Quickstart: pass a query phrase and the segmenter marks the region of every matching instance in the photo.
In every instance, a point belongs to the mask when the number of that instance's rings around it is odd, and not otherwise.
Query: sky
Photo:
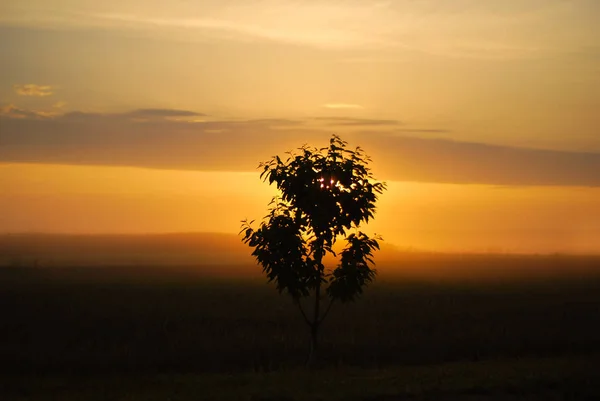
[[[368,151],[377,177],[388,182],[389,190],[381,196],[375,221],[367,227],[398,247],[451,251],[561,252],[600,253],[600,25],[600,2],[593,0],[517,0],[277,1],[229,0],[209,1],[105,0],[3,0],[0,9],[0,232],[134,233],[199,231],[237,233],[242,218],[261,218],[274,191],[258,179],[257,163],[307,143],[322,147],[333,133]]]

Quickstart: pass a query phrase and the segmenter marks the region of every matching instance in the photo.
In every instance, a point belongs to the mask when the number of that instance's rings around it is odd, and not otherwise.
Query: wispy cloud
[[[194,111],[185,110],[169,109],[137,109],[127,114],[134,116],[147,117],[195,117],[204,116],[207,114],[198,113]]]
[[[360,105],[356,104],[342,103],[328,103],[321,106],[328,109],[363,109],[364,107]]]
[[[133,117],[156,118],[155,117],[161,118],[176,117],[197,117],[206,116],[205,114],[187,110],[169,109],[163,109],[150,108],[146,109],[138,109],[131,112],[124,114]]]
[[[8,104],[0,107],[0,116],[12,119],[51,119],[63,121],[82,121],[86,122],[105,121],[119,121],[142,122],[146,121],[153,122],[159,122],[163,120],[195,122],[194,117],[203,117],[207,114],[186,110],[150,108],[140,109],[119,113],[99,113],[75,111],[65,112],[64,110],[65,102],[56,102],[48,110],[28,109],[11,104]]]
[[[25,96],[44,97],[49,96],[53,94],[53,88],[48,85],[26,84],[16,84],[12,86],[18,95]]]
[[[324,48],[346,49],[355,48],[397,50],[453,57],[496,59],[527,58],[562,49],[572,49],[575,44],[585,46],[594,41],[586,27],[591,23],[586,15],[597,11],[597,6],[589,6],[595,1],[583,0],[566,1],[562,0],[505,0],[500,3],[486,1],[458,0],[445,2],[417,1],[352,1],[342,2],[329,0],[300,2],[289,0],[234,0],[224,3],[220,0],[208,0],[201,2],[178,2],[167,6],[153,1],[142,8],[129,2],[108,7],[88,2],[64,2],[59,6],[48,8],[32,5],[26,8],[16,6],[8,7],[0,18],[0,23],[67,29],[96,28],[121,30],[143,30],[158,35],[185,36],[187,40],[201,40],[272,41]],[[583,21],[583,29],[569,29],[574,26],[564,21]]]
[[[47,119],[55,116],[60,113],[50,111],[34,110],[30,110],[18,107],[13,104],[8,104],[0,107],[0,117],[3,117],[13,119],[32,119],[36,120],[41,119]]]
[[[0,116],[2,127],[2,149],[0,161],[72,164],[138,166],[156,168],[234,171],[255,171],[256,163],[284,150],[295,148],[305,143],[318,144],[328,140],[331,131],[303,125],[301,120],[272,119],[194,122],[164,118],[145,123],[129,117],[136,111],[117,114],[101,114],[74,112],[59,116],[41,117],[37,114],[11,106]],[[375,159],[378,176],[384,179],[426,182],[469,183],[507,185],[537,185],[600,186],[600,153],[566,152],[492,145],[488,144],[403,136],[383,128],[369,131],[343,134],[344,138],[363,147]]]
[[[428,134],[445,133],[449,133],[453,131],[447,129],[427,128],[403,128],[401,129],[396,129],[395,132],[400,133],[423,133]]]
[[[57,118],[67,120],[93,121],[104,120],[102,121],[115,120],[144,121],[171,120],[169,119],[189,121],[190,118],[199,117],[205,117],[206,114],[188,110],[151,108],[137,109],[132,111],[119,113],[98,113],[74,111],[63,114]]]
[[[330,126],[354,126],[358,127],[363,126],[388,126],[399,125],[400,121],[396,120],[382,119],[351,118],[349,117],[317,117],[313,119],[324,124]]]

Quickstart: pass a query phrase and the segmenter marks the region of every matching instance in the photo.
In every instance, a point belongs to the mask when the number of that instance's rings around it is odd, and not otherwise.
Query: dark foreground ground
[[[442,282],[386,279],[384,274],[356,305],[335,305],[322,331],[322,368],[310,373],[301,369],[306,351],[307,330],[293,305],[259,280],[208,279],[191,275],[157,275],[141,268],[105,269],[10,269],[0,272],[0,400],[194,400],[211,399],[234,400],[399,400],[403,399],[460,400],[525,400],[600,399],[600,281],[595,277],[505,280],[501,282],[448,280]]]
[[[305,370],[279,371],[266,373],[250,372],[234,374],[205,374],[193,373],[143,374],[49,375],[31,376],[13,375],[0,377],[5,384],[0,385],[3,400],[240,400],[357,400],[473,400],[489,401],[504,400],[597,400],[600,395],[600,375],[595,368],[600,360],[597,356],[567,356],[550,358],[519,358],[378,369],[361,369],[341,367],[309,372]]]

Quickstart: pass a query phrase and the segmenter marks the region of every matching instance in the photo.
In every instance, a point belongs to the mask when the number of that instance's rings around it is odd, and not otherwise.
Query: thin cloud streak
[[[356,104],[342,103],[328,103],[321,106],[328,109],[363,109],[364,107],[360,105]]]
[[[402,133],[416,133],[435,134],[442,133],[444,134],[453,132],[451,131],[453,130],[443,129],[433,129],[435,128],[429,129],[407,128],[405,129],[396,129],[395,132]]]
[[[245,42],[267,41],[331,49],[375,48],[393,51],[406,51],[437,56],[496,60],[534,58],[571,49],[575,46],[589,46],[593,42],[585,28],[567,29],[556,34],[556,26],[566,21],[584,20],[586,8],[594,10],[585,0],[503,1],[503,5],[465,0],[438,3],[406,1],[384,2],[338,2],[325,0],[320,2],[272,1],[231,1],[226,3],[208,0],[201,3],[178,2],[167,7],[159,4],[98,6],[91,3],[63,2],[55,7],[30,5],[26,8],[10,4],[0,18],[0,25],[71,29],[102,29],[143,31],[164,37],[180,37],[184,33],[187,40],[231,40]]]
[[[60,114],[59,112],[55,111],[50,111],[31,110],[18,107],[13,104],[7,104],[7,105],[0,107],[0,118],[3,117],[11,119],[46,119],[51,118]]]
[[[313,119],[318,122],[321,122],[329,126],[392,126],[401,124],[399,120],[379,119],[353,118],[346,117],[317,117]]]
[[[25,84],[16,84],[12,86],[14,87],[15,93],[21,96],[42,97],[51,96],[53,93],[53,87],[49,85]]]
[[[204,114],[186,110],[168,109],[138,109],[127,114],[131,116],[146,117],[186,117],[207,116]]]

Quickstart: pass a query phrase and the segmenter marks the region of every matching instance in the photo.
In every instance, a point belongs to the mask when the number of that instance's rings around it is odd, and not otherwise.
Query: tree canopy
[[[378,195],[385,191],[385,183],[376,181],[368,165],[371,160],[359,146],[352,151],[339,136],[335,135],[329,140],[329,146],[321,148],[303,146],[296,152],[287,152],[288,156],[284,162],[278,155],[258,166],[262,169],[261,178],[270,184],[275,184],[281,194],[271,200],[269,212],[256,230],[252,226],[252,222],[244,221],[242,226],[243,242],[254,248],[252,254],[261,266],[269,282],[274,282],[280,293],[288,292],[298,304],[307,323],[314,329],[316,342],[316,329],[325,317],[333,301],[352,302],[375,277],[373,253],[379,246],[377,237],[372,238],[360,230],[360,225],[367,222],[374,217]],[[340,253],[338,266],[329,272],[324,269],[323,258],[327,252],[335,255],[333,246],[341,236],[347,244]],[[298,300],[315,294],[315,307],[312,319],[308,318]],[[323,316],[320,315],[319,305],[323,285],[330,303]]]

